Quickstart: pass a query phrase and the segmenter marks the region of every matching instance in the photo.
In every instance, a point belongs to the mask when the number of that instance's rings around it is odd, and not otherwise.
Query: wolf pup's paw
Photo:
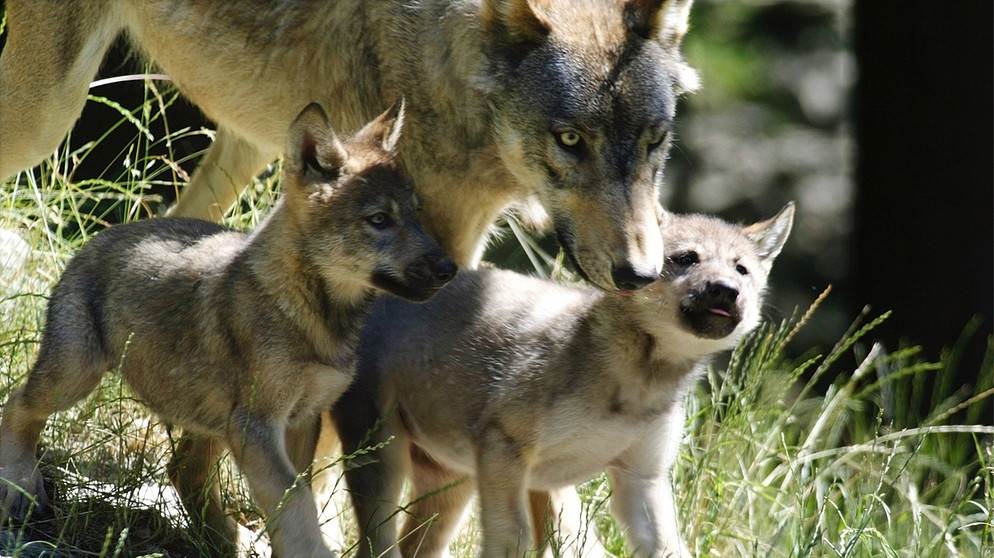
[[[0,465],[0,525],[11,519],[21,521],[25,520],[33,513],[41,513],[44,509],[48,502],[42,475],[35,460],[29,459],[17,463]]]

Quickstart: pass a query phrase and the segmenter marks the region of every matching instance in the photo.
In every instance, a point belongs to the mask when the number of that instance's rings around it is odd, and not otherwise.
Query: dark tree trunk
[[[854,8],[854,43],[859,72],[854,101],[858,154],[854,249],[853,303],[871,304],[876,311],[893,310],[892,318],[875,334],[893,348],[903,341],[924,346],[928,358],[937,358],[944,347],[951,347],[973,315],[983,316],[984,322],[969,344],[959,370],[963,384],[974,382],[994,320],[994,165],[992,73],[992,31],[994,27],[994,4],[988,0],[883,2],[879,0],[856,0]]]

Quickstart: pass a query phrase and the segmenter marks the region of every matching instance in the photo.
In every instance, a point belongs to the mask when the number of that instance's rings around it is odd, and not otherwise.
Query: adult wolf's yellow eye
[[[580,135],[578,133],[570,131],[559,133],[559,139],[562,144],[567,147],[575,147],[580,143],[581,139]]]

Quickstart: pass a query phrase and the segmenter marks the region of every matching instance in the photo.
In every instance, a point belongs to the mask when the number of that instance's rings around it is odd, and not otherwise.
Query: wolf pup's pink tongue
[[[710,308],[708,312],[725,317],[731,317],[730,313],[720,308]]]

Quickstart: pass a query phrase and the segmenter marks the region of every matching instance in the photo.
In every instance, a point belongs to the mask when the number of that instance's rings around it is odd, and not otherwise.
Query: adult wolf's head
[[[697,88],[697,74],[683,62],[678,46],[685,30],[691,0],[483,0],[482,25],[489,39],[488,55],[493,65],[487,91],[502,159],[516,177],[535,192],[551,216],[561,244],[582,275],[604,290],[634,290],[653,282],[663,267],[663,250],[659,227],[659,189],[669,146],[677,95]]]

